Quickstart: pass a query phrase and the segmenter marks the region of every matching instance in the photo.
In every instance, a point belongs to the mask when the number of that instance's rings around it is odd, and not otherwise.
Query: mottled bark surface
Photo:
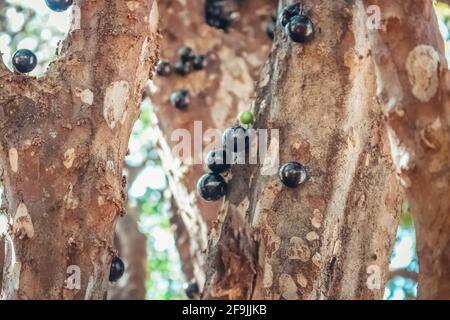
[[[400,198],[390,159],[388,145],[380,109],[375,99],[375,77],[366,35],[366,13],[360,1],[305,1],[308,13],[316,24],[316,36],[312,43],[305,45],[294,44],[286,39],[278,26],[274,48],[261,76],[254,110],[257,128],[279,129],[279,154],[281,162],[296,161],[304,163],[310,171],[311,180],[298,189],[288,189],[282,186],[276,174],[262,175],[262,166],[235,165],[229,183],[229,193],[209,240],[207,284],[203,294],[203,298],[251,299],[381,299],[388,274],[387,269],[400,211]],[[378,286],[367,285],[370,273],[377,269],[381,278]],[[276,151],[278,142],[273,140],[268,148]]]
[[[201,135],[207,130],[212,128],[221,130],[233,124],[239,112],[249,108],[254,90],[254,83],[270,49],[271,41],[264,30],[275,11],[275,2],[270,0],[251,1],[230,1],[238,5],[234,8],[239,15],[227,33],[208,26],[205,21],[203,1],[167,1],[160,4],[160,13],[164,18],[161,22],[161,29],[163,36],[161,47],[161,59],[175,63],[178,59],[177,52],[179,48],[186,45],[192,47],[196,53],[207,55],[210,61],[206,70],[194,72],[185,77],[174,75],[167,77],[156,77],[150,95],[157,118],[155,133],[160,148],[162,161],[168,175],[170,187],[180,215],[189,234],[190,246],[195,277],[202,286],[204,279],[204,260],[207,243],[207,230],[216,218],[219,207],[217,203],[207,203],[198,198],[195,193],[195,186],[198,179],[203,173],[205,169],[202,164],[192,164],[184,158],[182,163],[179,156],[170,151],[179,141],[171,141],[171,135],[177,129],[185,129],[192,134],[192,157],[201,161],[203,154],[194,148],[194,121],[201,121],[202,129],[195,134]],[[170,93],[178,89],[188,89],[193,97],[191,105],[184,111],[176,110],[169,102]],[[196,142],[201,144],[203,138],[196,136]],[[203,141],[205,146],[209,141]]]
[[[375,4],[381,7],[383,18],[382,29],[369,31],[369,38],[373,59],[377,69],[378,97],[386,117],[393,161],[400,181],[406,190],[417,235],[417,249],[419,261],[419,282],[418,297],[425,299],[450,299],[450,130],[450,102],[449,98],[450,76],[444,54],[444,44],[439,31],[437,19],[431,1],[364,1],[365,5]]]
[[[4,202],[9,220],[2,292],[2,299],[103,299],[106,295],[111,258],[115,250],[112,245],[115,223],[118,217],[125,213],[125,185],[122,173],[123,159],[127,151],[131,129],[138,116],[143,87],[156,60],[158,11],[154,0],[126,1],[75,1],[74,6],[78,7],[81,19],[75,22],[67,39],[63,42],[58,60],[52,63],[46,75],[38,79],[12,73],[0,63],[0,127],[1,161],[5,191]],[[72,265],[79,266],[81,273],[81,289],[73,289],[67,284],[68,268]]]

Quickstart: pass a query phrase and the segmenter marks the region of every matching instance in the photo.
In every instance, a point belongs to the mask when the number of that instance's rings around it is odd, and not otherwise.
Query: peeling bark
[[[158,121],[155,118],[155,131],[163,164],[168,175],[170,188],[183,223],[189,235],[190,248],[194,270],[194,276],[201,287],[204,282],[204,255],[207,244],[207,231],[217,217],[218,207],[217,203],[207,203],[198,198],[195,193],[196,182],[206,169],[202,165],[196,164],[170,152],[179,141],[171,141],[171,136],[175,129],[185,129],[194,136],[194,121],[202,121],[202,133],[211,128],[223,129],[234,122],[239,112],[250,107],[250,98],[254,91],[254,83],[270,49],[271,43],[265,31],[265,27],[275,10],[275,4],[272,0],[239,1],[236,9],[240,17],[234,22],[227,33],[210,27],[205,23],[203,1],[168,1],[160,5],[161,14],[164,18],[161,29],[164,39],[161,46],[161,59],[173,62],[178,61],[177,52],[180,47],[187,45],[192,47],[196,53],[207,55],[210,61],[206,70],[193,72],[186,77],[175,75],[168,77],[156,77],[150,95]],[[193,97],[193,101],[186,111],[175,110],[169,103],[169,96],[172,91],[183,88],[188,89]],[[193,150],[195,159],[203,159],[203,153]]]
[[[234,165],[228,185],[229,193],[209,238],[207,280],[203,298],[251,299],[381,299],[388,274],[388,264],[399,218],[401,198],[392,168],[386,134],[380,109],[375,99],[375,75],[366,36],[366,14],[360,1],[305,1],[306,11],[316,24],[316,35],[312,44],[300,45],[288,41],[278,24],[274,47],[260,77],[254,109],[256,117],[255,128],[279,129],[279,141],[271,140],[269,148],[275,150],[278,142],[281,163],[292,161],[304,163],[310,171],[311,180],[298,189],[288,189],[282,186],[276,174],[266,175],[262,172],[263,165]],[[367,285],[373,271],[380,274],[379,285]],[[283,7],[288,1],[279,1]]]
[[[419,281],[418,298],[427,299],[450,299],[450,155],[449,149],[450,143],[450,106],[449,102],[450,76],[444,54],[444,45],[431,1],[364,1],[365,6],[375,4],[381,7],[383,18],[382,29],[369,32],[369,40],[373,58],[377,71],[378,98],[383,108],[387,122],[392,157],[399,180],[406,190],[417,237],[417,250],[419,261]]]
[[[158,15],[156,0],[135,0],[136,8],[128,6],[126,1],[75,1],[74,5],[80,8],[81,23],[75,24],[60,48],[59,58],[51,64],[46,75],[39,79],[12,73],[0,62],[0,124],[1,164],[4,170],[3,179],[8,219],[15,228],[7,236],[2,294],[2,299],[105,299],[111,258],[115,251],[112,244],[116,219],[125,213],[125,198],[122,168],[132,127],[139,114],[139,109],[143,88],[157,59]],[[67,285],[67,267],[75,264],[81,269],[81,289],[70,289]]]

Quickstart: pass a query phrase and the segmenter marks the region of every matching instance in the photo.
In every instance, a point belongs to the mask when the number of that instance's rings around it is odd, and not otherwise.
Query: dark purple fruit
[[[166,76],[170,75],[172,71],[172,67],[170,63],[166,61],[160,61],[156,69],[156,73],[161,76]]]
[[[202,70],[206,68],[208,63],[208,58],[204,55],[198,55],[193,59],[192,64],[194,69],[197,70]]]
[[[249,137],[247,133],[246,129],[241,126],[237,125],[232,127],[225,130],[222,137],[222,143],[224,148],[229,152],[241,152],[248,149],[249,145]]]
[[[179,109],[184,109],[189,105],[191,101],[191,97],[189,91],[185,90],[178,90],[171,93],[170,98],[170,103],[175,107]]]
[[[16,71],[20,73],[28,73],[34,70],[34,69],[37,65],[37,58],[35,54],[31,51],[27,49],[19,49],[14,55],[12,59],[13,66]]]
[[[118,256],[114,256],[111,263],[110,273],[109,277],[109,281],[114,282],[118,281],[123,275],[125,270],[125,266],[123,262]]]
[[[309,175],[306,169],[302,164],[295,162],[288,162],[282,166],[279,170],[279,176],[282,183],[286,186],[290,188],[294,188],[305,182],[309,179]]]
[[[184,285],[184,290],[187,297],[188,298],[192,300],[192,299],[196,299],[199,295],[199,288],[198,284],[194,281],[190,281],[192,282],[186,283]]]
[[[209,0],[205,0],[205,4],[204,6],[206,23],[210,26],[217,29],[221,29],[225,31],[228,29],[231,24],[232,20],[230,19],[231,11],[226,9],[226,1]]]
[[[290,22],[291,18],[295,16],[300,15],[303,10],[302,9],[302,4],[298,3],[296,3],[288,6],[283,9],[280,16],[281,24],[284,27]]]
[[[62,12],[66,10],[72,5],[73,1],[74,0],[45,0],[46,3],[49,8],[54,11],[58,12]]]
[[[290,38],[293,42],[303,43],[307,42],[313,38],[314,32],[314,27],[313,23],[309,17],[302,15],[298,16],[294,16],[290,21],[285,27],[285,32]]]
[[[222,173],[228,170],[231,166],[231,156],[229,160],[227,157],[226,151],[223,149],[219,149],[217,150],[213,150],[209,152],[206,158],[206,164],[209,170],[210,170],[215,173]]]
[[[218,174],[214,173],[209,173],[204,175],[198,180],[197,185],[197,192],[204,200],[209,201],[216,201],[220,199],[226,195],[227,185],[223,177]]]
[[[191,47],[184,46],[186,47],[181,47],[178,51],[179,56],[181,61],[185,63],[186,62],[190,62],[194,60],[195,56],[195,54]]]
[[[179,61],[175,63],[174,68],[175,72],[180,75],[185,76],[189,74],[193,70],[193,66],[191,61],[185,62]]]

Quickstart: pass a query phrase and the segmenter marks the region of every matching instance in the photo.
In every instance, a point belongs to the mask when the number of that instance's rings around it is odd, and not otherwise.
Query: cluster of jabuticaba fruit
[[[227,172],[231,167],[234,162],[235,155],[248,151],[250,143],[247,129],[243,126],[247,126],[254,122],[254,117],[252,111],[245,111],[240,114],[238,118],[241,124],[233,126],[225,130],[222,137],[222,148],[212,150],[207,155],[205,161],[209,172],[200,177],[197,183],[197,192],[205,201],[218,201],[226,195],[227,191],[227,184],[222,174]],[[292,161],[281,166],[279,170],[279,177],[284,186],[291,188],[295,188],[304,183],[309,179],[309,175],[305,166],[297,162]]]

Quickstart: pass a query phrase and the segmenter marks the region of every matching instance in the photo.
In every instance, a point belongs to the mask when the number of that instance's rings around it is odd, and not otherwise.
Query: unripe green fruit
[[[242,111],[239,116],[239,120],[241,123],[242,124],[247,125],[253,123],[254,119],[253,113],[250,111]]]

